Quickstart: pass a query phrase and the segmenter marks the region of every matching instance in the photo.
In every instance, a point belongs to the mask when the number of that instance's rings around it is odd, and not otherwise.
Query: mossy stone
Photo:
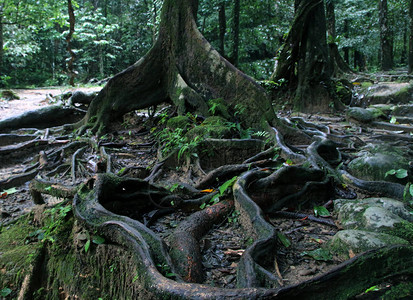
[[[406,184],[409,178],[398,178],[395,176],[386,176],[386,173],[390,170],[404,169],[408,170],[409,166],[409,161],[406,157],[406,152],[402,149],[396,149],[395,147],[381,146],[373,146],[369,145],[360,152],[359,153],[357,158],[351,161],[348,165],[348,170],[350,174],[363,180],[376,181],[387,181]]]
[[[359,254],[365,252],[369,250],[377,249],[385,246],[399,244],[403,244],[405,245],[410,244],[405,240],[395,236],[383,233],[372,232],[361,230],[342,230],[337,233],[330,242],[328,246],[329,250],[333,253],[345,258],[349,258],[349,253]]]
[[[213,116],[205,119],[202,124],[191,129],[187,132],[186,137],[191,140],[198,136],[204,138],[229,138],[231,135],[231,129],[226,126],[227,120],[219,116]]]
[[[20,98],[14,91],[10,90],[3,90],[1,93],[1,98],[3,98],[7,100],[19,100]]]
[[[371,109],[365,109],[358,107],[352,107],[347,110],[346,115],[349,120],[355,121],[363,123],[369,123],[376,119],[376,115],[375,110]]]
[[[208,125],[210,126],[198,126],[191,129],[187,132],[186,137],[190,140],[192,140],[197,136],[204,138],[225,138],[230,136],[232,131],[228,128],[224,126],[212,125]]]
[[[402,116],[409,117],[413,118],[413,105],[411,104],[407,105],[400,105],[395,107],[393,111],[393,115],[396,116]]]
[[[188,127],[190,125],[191,121],[188,117],[184,116],[175,116],[177,117],[170,118],[167,122],[167,127],[173,130],[177,129],[178,128],[184,129]]]

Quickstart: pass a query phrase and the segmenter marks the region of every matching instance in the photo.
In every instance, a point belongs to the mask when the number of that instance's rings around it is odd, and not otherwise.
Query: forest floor
[[[294,284],[323,273],[342,262],[338,257],[327,258],[321,257],[314,259],[315,251],[332,238],[339,228],[335,226],[313,223],[306,217],[299,219],[292,219],[280,217],[272,217],[268,220],[284,235],[291,244],[278,254],[279,260],[278,265],[273,266],[275,272],[279,273],[284,285]],[[249,245],[250,241],[236,221],[237,215],[232,215],[226,223],[217,225],[215,229],[203,238],[201,242],[204,266],[207,271],[207,284],[229,288],[234,288],[238,261],[242,254]],[[120,173],[126,167],[133,165],[133,170],[145,172],[156,160],[156,151],[142,149],[136,145],[151,144],[152,136],[139,135],[141,129],[138,123],[136,127],[122,133],[119,129],[121,140],[114,142],[123,142],[127,145],[121,152],[113,153],[114,161],[114,174]],[[53,104],[53,97],[70,91],[79,90],[86,92],[100,91],[101,87],[71,89],[67,88],[14,90],[21,100],[0,101],[0,120],[20,114],[26,111]],[[311,122],[324,125],[337,132],[344,134],[351,132],[356,138],[365,143],[369,142],[372,136],[388,132],[378,129],[363,128],[360,125],[348,122],[342,113],[327,115],[299,115]],[[7,225],[21,215],[30,212],[34,207],[27,184],[18,188],[19,192],[8,195],[5,199],[0,197],[0,224]],[[147,226],[160,236],[168,236],[178,223],[187,218],[181,211],[161,218]],[[12,168],[0,169],[0,181],[14,173],[19,173],[23,167],[17,165]],[[45,202],[51,205],[60,201],[48,195]],[[353,155],[356,149],[344,150],[347,155]],[[312,209],[299,212],[309,215],[313,214]],[[151,218],[150,213],[144,216],[138,218]],[[336,222],[334,215],[328,219]],[[366,197],[360,193],[358,197]],[[132,139],[135,134],[138,138]]]
[[[45,106],[53,104],[50,100],[52,100],[54,96],[60,95],[68,92],[75,91],[82,91],[88,93],[98,91],[103,87],[86,87],[82,88],[62,87],[53,87],[51,88],[21,89],[13,89],[14,92],[19,96],[20,100],[4,100],[0,99],[0,120],[19,115],[27,111],[34,110],[39,108]]]

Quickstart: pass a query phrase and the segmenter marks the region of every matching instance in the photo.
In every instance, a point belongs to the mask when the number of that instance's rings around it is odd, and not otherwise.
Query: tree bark
[[[67,64],[68,68],[69,76],[69,84],[74,87],[74,83],[75,73],[73,68],[73,64],[75,59],[75,54],[71,47],[71,40],[75,30],[75,18],[73,6],[71,0],[68,0],[68,4],[69,24],[69,32],[66,38],[67,46],[67,50],[70,54],[70,58]]]
[[[290,88],[295,90],[295,94],[293,102],[295,109],[305,112],[317,112],[330,110],[329,105],[332,100],[331,94],[331,73],[326,36],[326,20],[323,1],[317,0],[303,1],[305,0],[295,0],[295,8],[296,8],[294,21],[285,43],[282,47],[278,64],[275,72],[271,78],[275,81],[281,79],[287,79]]]
[[[225,5],[225,1],[222,1],[219,5],[219,23],[220,43],[220,53],[224,58],[225,56],[225,43],[226,23]]]
[[[3,51],[4,46],[3,31],[3,25],[2,21],[3,17],[3,6],[0,6],[0,74],[2,74],[4,75],[3,67],[4,49]]]
[[[348,64],[350,64],[349,53],[349,47],[345,47],[343,48],[344,56],[343,54],[344,61]],[[348,23],[349,23],[347,19],[345,19],[344,22],[344,37],[347,38],[348,38]]]
[[[240,16],[240,0],[235,0],[234,4],[233,15],[233,44],[232,61],[234,65],[234,66],[238,66],[239,62],[239,36]]]
[[[330,68],[332,71],[332,75],[335,76],[339,73],[351,73],[352,71],[348,65],[341,56],[338,49],[338,46],[336,42],[336,28],[335,9],[334,2],[331,0],[326,1],[326,16],[328,36],[328,40],[330,63]]]
[[[193,0],[165,0],[163,7],[158,38],[155,44],[149,52],[135,64],[113,77],[92,102],[85,118],[80,125],[84,125],[81,131],[91,127],[94,132],[102,133],[110,122],[119,118],[127,112],[156,105],[163,102],[173,102],[178,108],[178,113],[194,112],[204,116],[209,114],[207,100],[217,98],[223,98],[234,112],[235,105],[249,107],[249,113],[241,116],[241,122],[247,127],[262,127],[264,119],[270,121],[276,119],[270,100],[263,89],[253,80],[238,70],[226,60],[215,50],[211,46],[199,32],[195,23],[196,5]]]
[[[413,0],[410,0],[409,7],[409,26],[410,30],[409,39],[409,43],[408,62],[408,72],[409,74],[413,73]]]
[[[380,34],[381,56],[381,67],[383,71],[387,71],[392,69],[393,65],[393,52],[392,33],[388,23],[388,9],[387,0],[379,0],[379,14]]]

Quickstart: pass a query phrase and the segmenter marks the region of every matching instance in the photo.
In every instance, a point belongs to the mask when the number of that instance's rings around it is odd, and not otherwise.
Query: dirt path
[[[21,100],[12,100],[10,101],[0,100],[0,120],[15,116],[27,111],[36,109],[40,107],[50,105],[47,96],[48,95],[52,97],[71,91],[78,91],[91,92],[98,91],[103,87],[79,88],[58,87],[54,88],[27,89],[13,89],[13,91],[17,93]]]

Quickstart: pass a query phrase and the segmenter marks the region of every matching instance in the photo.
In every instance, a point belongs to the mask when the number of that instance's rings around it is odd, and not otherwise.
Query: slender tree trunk
[[[330,0],[326,2],[326,17],[328,37],[329,54],[330,62],[330,67],[333,77],[339,73],[348,73],[353,72],[345,61],[344,61],[339,52],[338,47],[335,41],[336,39],[336,28],[335,9],[334,2]]]
[[[354,68],[359,70],[360,71],[364,71],[365,69],[365,59],[363,53],[357,50],[355,50],[354,53]]]
[[[379,17],[380,31],[381,53],[381,66],[382,70],[387,71],[393,68],[393,50],[392,35],[388,20],[388,9],[387,0],[379,0]]]
[[[350,51],[349,47],[344,47],[343,50],[344,54],[343,57],[346,63],[349,64],[350,64],[350,60],[349,49]],[[344,21],[344,37],[347,38],[348,38],[349,24],[348,24],[349,22],[346,18]]]
[[[234,66],[238,66],[239,62],[239,36],[240,16],[240,0],[235,0],[234,4],[233,15],[233,44],[232,61]]]
[[[4,49],[3,29],[3,7],[1,4],[0,9],[0,75],[2,75],[4,71],[3,72],[4,58],[4,52],[3,47]]]
[[[153,9],[152,20],[153,24],[152,35],[152,44],[154,44],[156,40],[157,34],[157,30],[156,26],[157,16],[158,12],[157,11],[156,3],[157,2],[153,1]]]
[[[407,62],[407,42],[407,25],[405,25],[403,31],[403,46],[401,54],[400,63],[402,64],[406,64]]]
[[[221,55],[225,57],[225,43],[226,23],[225,5],[225,1],[222,1],[219,5],[219,22],[220,42],[220,51]]]
[[[104,63],[103,46],[101,45],[97,46],[99,47],[99,52],[98,50],[99,56],[99,69],[100,75],[102,79],[105,77],[104,67]]]
[[[75,60],[75,54],[71,47],[71,39],[74,33],[75,29],[75,18],[73,6],[71,0],[68,0],[68,7],[69,21],[70,25],[69,32],[66,38],[67,46],[67,50],[70,54],[70,58],[67,64],[69,75],[70,76],[69,83],[72,86],[74,86],[74,82],[75,74],[73,66],[73,64]]]
[[[413,0],[410,0],[409,7],[409,26],[410,30],[409,37],[409,43],[408,62],[408,72],[409,74],[413,73]]]

